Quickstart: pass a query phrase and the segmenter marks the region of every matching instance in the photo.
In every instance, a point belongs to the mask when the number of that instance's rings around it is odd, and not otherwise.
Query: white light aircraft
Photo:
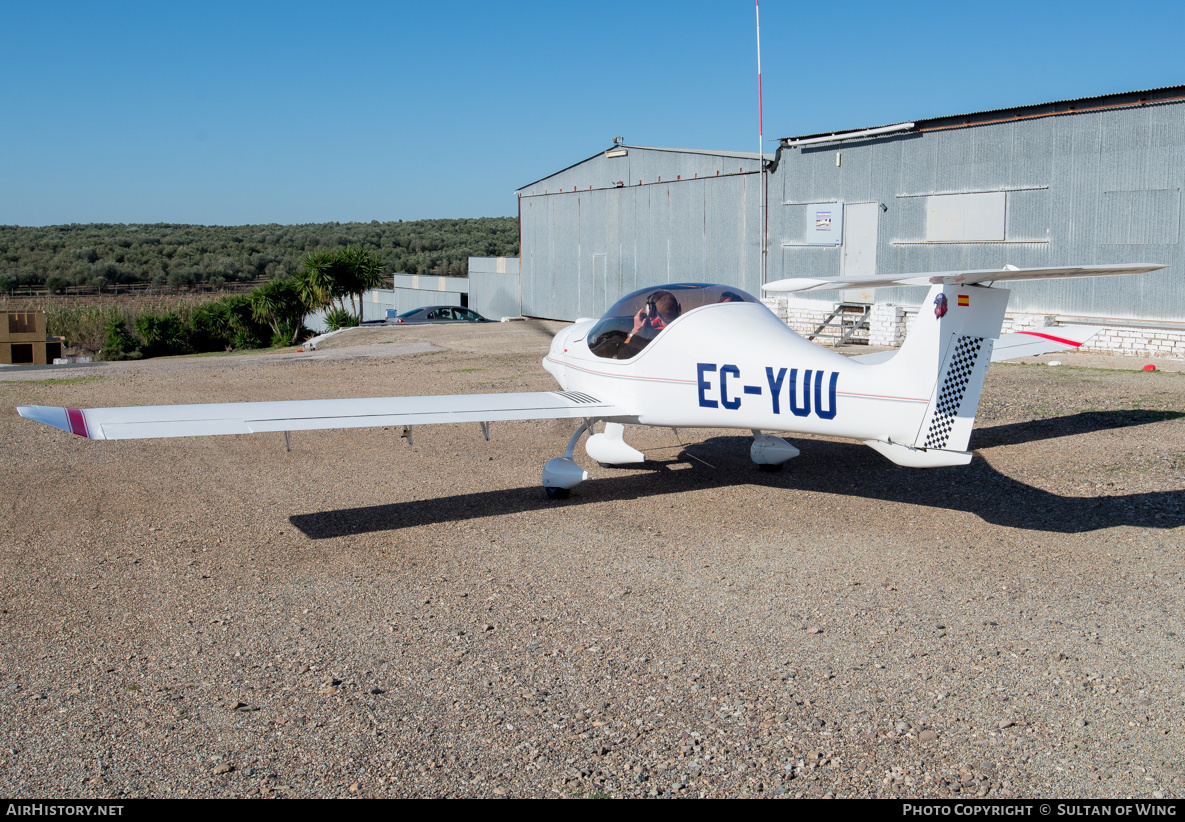
[[[556,334],[542,366],[558,380],[561,391],[547,392],[291,401],[85,409],[21,406],[19,415],[91,439],[174,437],[355,427],[400,426],[478,422],[488,440],[491,421],[568,418],[581,420],[564,454],[547,462],[541,479],[549,497],[563,497],[589,475],[573,459],[581,435],[590,434],[585,447],[590,458],[606,466],[642,463],[646,457],[623,440],[624,424],[685,428],[731,428],[752,430],[751,461],[773,469],[800,453],[796,447],[769,432],[825,435],[860,440],[900,466],[923,467],[963,465],[973,456],[966,449],[989,362],[1077,347],[1098,332],[1098,327],[1064,326],[1000,336],[1009,292],[994,282],[1146,273],[1165,266],[1143,265],[965,271],[907,276],[889,275],[856,280],[786,279],[765,285],[767,293],[929,284],[929,294],[900,350],[845,358],[797,335],[754,297],[727,286],[696,284],[663,285],[623,296],[600,320],[582,320]]]

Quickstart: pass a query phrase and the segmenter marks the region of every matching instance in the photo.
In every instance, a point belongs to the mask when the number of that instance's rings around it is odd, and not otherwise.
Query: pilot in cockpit
[[[656,334],[681,315],[681,305],[670,291],[661,290],[655,292],[648,297],[645,305],[635,314],[633,328],[631,332],[622,343],[615,355],[615,359],[627,359],[633,357],[643,349]]]
[[[670,324],[688,314],[710,305],[729,302],[756,303],[754,298],[742,291],[721,285],[701,283],[671,283],[659,288],[645,288],[629,293],[610,306],[606,312],[589,330],[586,337],[589,350],[595,356],[607,359],[629,360],[639,354]]]

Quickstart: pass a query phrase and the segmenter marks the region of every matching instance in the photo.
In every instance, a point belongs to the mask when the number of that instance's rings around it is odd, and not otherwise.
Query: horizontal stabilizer
[[[1077,348],[1092,338],[1102,329],[1098,326],[1054,326],[1009,334],[1001,336],[994,346],[991,361],[998,362],[1029,356],[1034,356]]]
[[[762,288],[768,292],[810,292],[852,288],[857,289],[904,286],[926,286],[934,284],[970,284],[1063,278],[1108,276],[1147,273],[1168,267],[1156,264],[1138,265],[1100,265],[1053,268],[1015,268],[963,271],[939,272],[924,274],[881,275],[863,278],[838,278],[834,279],[800,278],[783,279],[766,284]]]
[[[568,418],[604,418],[629,415],[626,411],[581,391],[316,400],[75,409],[35,406],[18,406],[19,415],[91,439],[123,439],[198,436],[342,428]]]

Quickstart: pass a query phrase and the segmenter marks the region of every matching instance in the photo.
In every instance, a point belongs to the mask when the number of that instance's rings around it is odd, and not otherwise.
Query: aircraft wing
[[[321,429],[566,418],[602,418],[630,415],[626,410],[581,391],[548,392],[286,401],[77,409],[37,406],[20,406],[17,410],[21,416],[91,439],[123,439],[198,436]]]
[[[940,272],[925,274],[880,275],[864,278],[838,278],[834,279],[792,278],[775,281],[764,285],[763,289],[768,292],[796,292],[823,291],[850,288],[864,289],[882,287],[911,286],[926,286],[934,284],[964,284],[1061,278],[1122,275],[1146,273],[1168,267],[1156,264],[1140,265],[1099,265],[1053,268],[1017,268]]]
[[[1003,335],[994,343],[991,362],[999,362],[1027,356],[1035,356],[1079,347],[1092,338],[1102,329],[1098,326],[1071,326],[1053,326]]]

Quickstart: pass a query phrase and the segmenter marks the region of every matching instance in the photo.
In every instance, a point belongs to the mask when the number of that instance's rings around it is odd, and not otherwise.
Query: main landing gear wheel
[[[544,466],[542,480],[548,499],[566,499],[571,489],[581,482],[588,479],[588,475],[573,459],[574,449],[580,438],[586,433],[591,434],[586,446],[587,454],[603,468],[616,468],[631,464],[639,464],[645,461],[645,455],[623,442],[624,425],[617,423],[606,423],[604,433],[592,434],[593,425],[597,420],[585,419],[572,436],[563,457],[554,458]]]
[[[568,497],[572,488],[581,482],[588,479],[588,475],[573,459],[574,448],[582,435],[591,429],[592,422],[586,419],[576,430],[570,439],[563,457],[553,458],[543,467],[542,482],[548,499],[564,499]]]
[[[799,455],[799,450],[779,437],[764,434],[758,430],[752,430],[754,438],[750,451],[751,458],[759,470],[772,472],[780,470],[785,462]]]

